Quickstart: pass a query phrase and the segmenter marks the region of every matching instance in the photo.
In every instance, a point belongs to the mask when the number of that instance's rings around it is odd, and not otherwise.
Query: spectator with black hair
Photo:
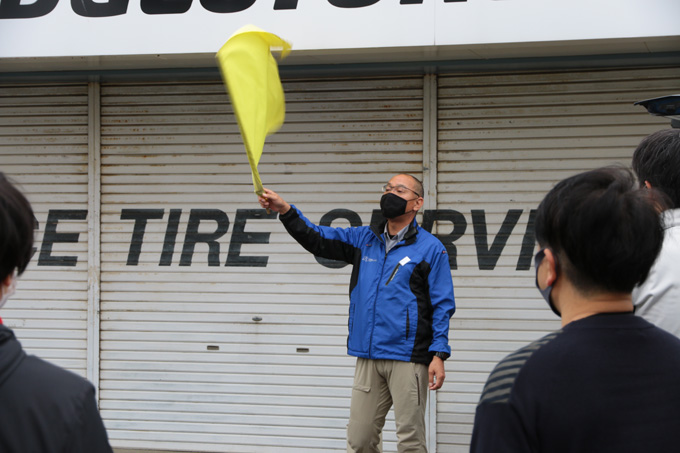
[[[535,227],[539,250],[535,257],[536,285],[554,312],[561,317],[562,328],[513,353],[501,361],[490,374],[477,407],[471,446],[471,452],[547,452],[551,453],[654,452],[677,451],[680,441],[680,340],[633,313],[632,289],[645,279],[662,246],[663,228],[653,199],[637,189],[633,173],[620,168],[604,168],[576,175],[560,182],[548,193],[538,208]]]
[[[26,452],[55,453],[111,453],[106,431],[96,405],[94,386],[81,377],[26,353],[12,331],[0,322],[0,451],[20,453]],[[0,172],[0,308],[13,293],[17,278],[26,270],[33,253],[34,213],[28,201]]]
[[[646,189],[655,189],[665,194],[670,205],[663,212],[665,235],[663,248],[644,283],[633,290],[633,300],[637,314],[680,338],[680,271],[678,267],[680,260],[680,129],[665,129],[650,135],[641,141],[633,155],[632,166],[642,187]]]

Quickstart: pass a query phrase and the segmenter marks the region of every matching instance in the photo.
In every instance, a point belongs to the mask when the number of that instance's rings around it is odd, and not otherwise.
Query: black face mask
[[[402,215],[406,212],[406,209],[408,201],[392,193],[385,193],[382,197],[380,201],[381,212],[384,217],[388,219],[392,219]]]

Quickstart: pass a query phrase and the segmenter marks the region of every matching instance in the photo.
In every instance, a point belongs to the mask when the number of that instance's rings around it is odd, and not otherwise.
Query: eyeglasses
[[[412,192],[418,196],[418,198],[422,196],[415,191],[403,185],[399,184],[395,186],[393,186],[389,184],[384,184],[386,185],[382,186],[383,193],[387,193],[390,192],[394,193],[398,195],[404,195],[408,193],[406,192]]]

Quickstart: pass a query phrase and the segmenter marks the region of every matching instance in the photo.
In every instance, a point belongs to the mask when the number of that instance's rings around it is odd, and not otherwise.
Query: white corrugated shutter
[[[0,313],[5,324],[13,329],[27,352],[86,376],[87,339],[88,269],[88,84],[65,85],[61,84],[38,85],[4,85],[0,87],[0,169],[19,185],[31,203],[39,224],[35,237],[36,254],[25,273],[19,279],[17,291]]]
[[[253,190],[244,149],[222,83],[106,84],[102,86],[102,240],[101,407],[114,447],[204,451],[271,452],[344,451],[354,362],[346,353],[349,268],[331,269],[322,266],[290,238],[278,220],[261,215]],[[357,212],[362,224],[368,224],[381,195],[380,188],[395,172],[422,173],[423,83],[421,77],[332,80],[303,80],[286,82],[287,118],[281,131],[269,138],[259,167],[263,183],[300,207],[313,222],[335,208]],[[385,435],[386,451],[397,451],[392,421]],[[350,225],[340,219],[332,225]]]
[[[244,151],[222,84],[218,82],[105,84],[102,88],[101,407],[113,444],[118,447],[210,451],[344,451],[353,364],[345,352],[349,268],[331,269],[321,266],[289,238],[278,221],[258,214]],[[648,133],[668,126],[667,120],[649,116],[632,101],[678,92],[679,68],[454,75],[439,77],[438,154],[437,183],[438,234],[456,247],[454,277],[458,310],[452,321],[451,344],[455,354],[447,364],[447,382],[437,398],[437,451],[467,451],[476,402],[491,367],[503,356],[559,325],[533,287],[533,239],[526,235],[530,212],[554,182],[579,171],[616,162],[628,164],[635,145]],[[83,84],[4,85],[0,89],[0,169],[18,181],[33,204],[40,225],[36,235],[37,253],[16,294],[0,314],[29,351],[85,376],[87,367],[88,257],[88,205],[88,180],[88,86]],[[318,223],[330,210],[340,209],[367,224],[379,198],[379,187],[393,174],[404,171],[421,175],[423,164],[423,83],[420,77],[290,81],[286,85],[288,115],[283,129],[269,139],[259,168],[265,185],[281,193]],[[396,451],[393,421],[388,418],[385,451]],[[91,130],[96,130],[97,100],[91,92]],[[98,162],[95,136],[89,162]],[[46,246],[44,232],[48,223],[52,231]]]
[[[509,74],[464,74],[439,77],[439,98],[438,209],[458,211],[456,237],[465,229],[464,234],[453,242],[457,249],[458,269],[453,271],[458,310],[452,322],[451,341],[454,355],[449,363],[446,386],[438,395],[437,420],[437,452],[467,452],[476,404],[487,376],[495,363],[509,353],[559,326],[559,320],[551,312],[534,287],[533,242],[529,236],[521,259],[523,242],[530,214],[554,183],[570,175],[600,166],[618,163],[629,166],[633,150],[643,137],[656,130],[669,127],[669,120],[648,116],[642,107],[632,105],[634,101],[679,92],[680,68],[564,72],[533,72]],[[440,234],[453,232],[449,221],[440,225]],[[502,230],[510,234],[504,239],[498,232]]]

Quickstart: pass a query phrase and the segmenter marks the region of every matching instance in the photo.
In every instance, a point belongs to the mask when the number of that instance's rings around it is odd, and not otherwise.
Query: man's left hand
[[[441,358],[434,356],[430,364],[428,372],[429,376],[429,390],[437,390],[441,388],[444,382],[445,376],[444,362]]]

